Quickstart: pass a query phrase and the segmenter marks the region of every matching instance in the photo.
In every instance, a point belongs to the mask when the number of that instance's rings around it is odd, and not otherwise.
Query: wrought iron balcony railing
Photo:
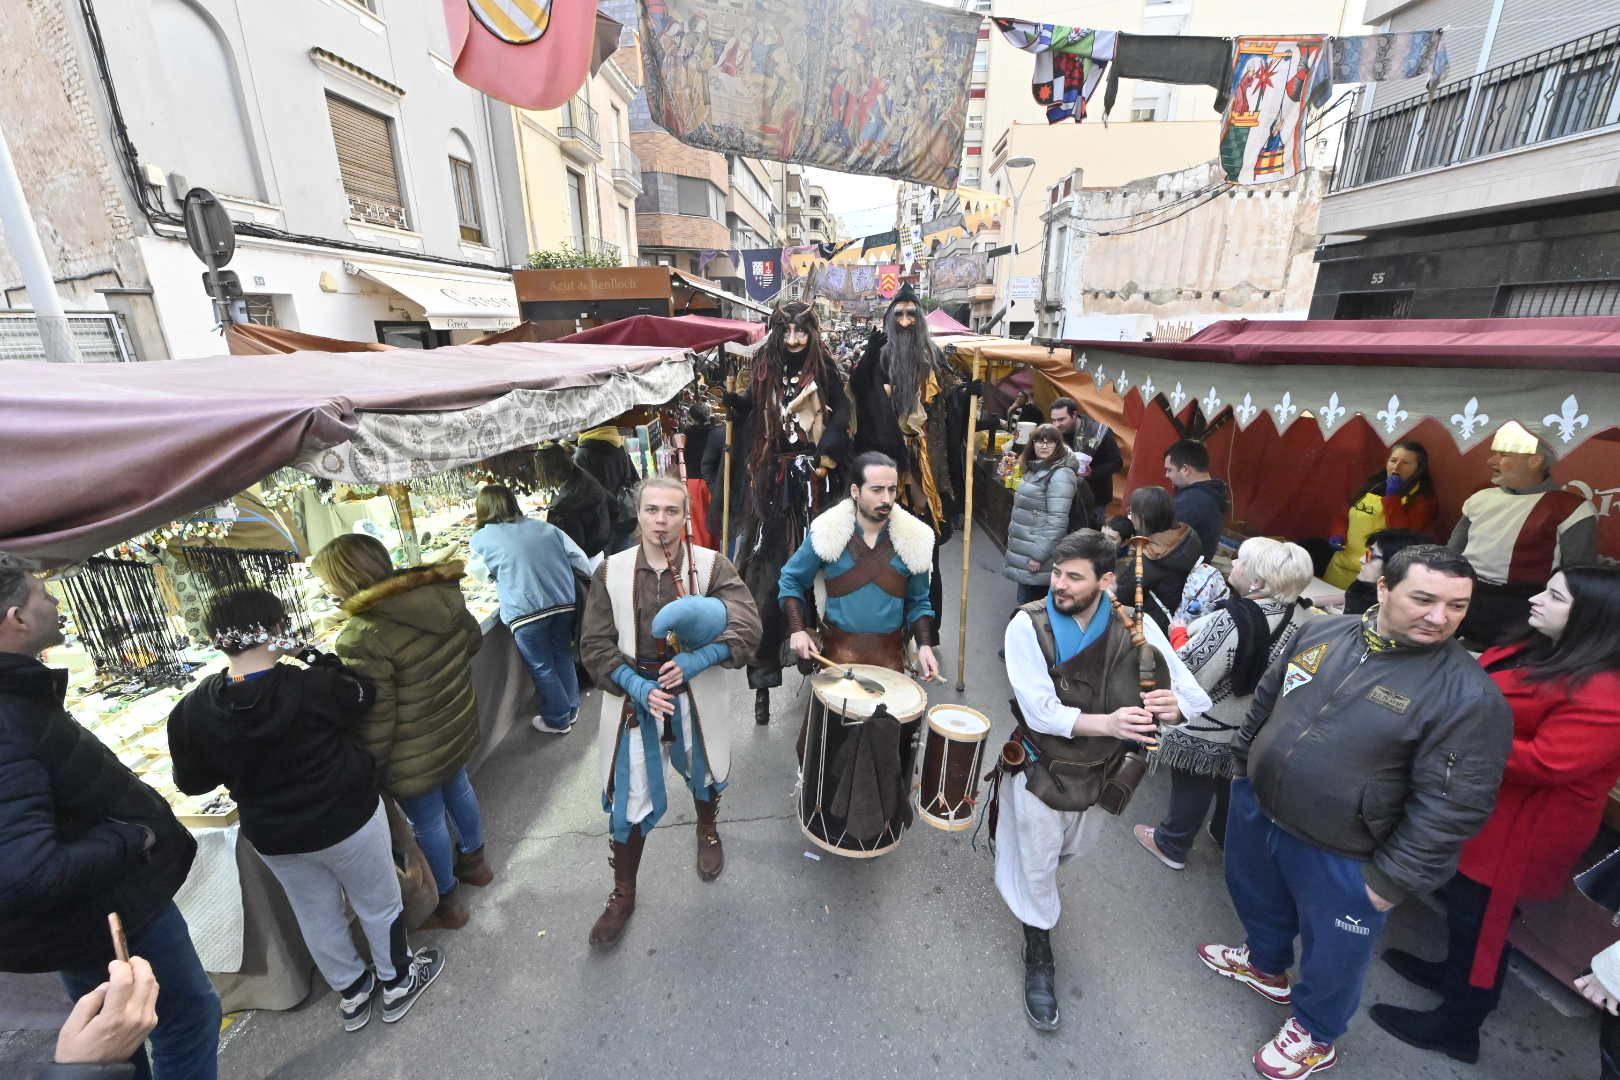
[[[582,100],[574,98],[564,105],[558,132],[559,137],[565,140],[573,139],[585,144],[594,151],[600,153],[600,144],[598,136],[598,119],[596,111]]]
[[[1432,96],[1423,94],[1356,116],[1353,111],[1340,146],[1329,192],[1340,192],[1382,180],[1472,160],[1620,124],[1620,26],[1615,26],[1456,82],[1440,85]]]

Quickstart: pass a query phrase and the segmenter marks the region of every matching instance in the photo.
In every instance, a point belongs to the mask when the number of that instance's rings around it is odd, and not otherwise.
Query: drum
[[[928,710],[924,746],[921,781],[917,797],[918,810],[924,823],[945,831],[962,831],[972,827],[984,754],[991,728],[990,720],[978,710],[956,704],[940,704]]]
[[[800,740],[799,818],[802,831],[818,848],[849,858],[872,858],[894,849],[910,819],[911,752],[927,701],[922,686],[901,672],[873,665],[855,664],[848,668],[863,683],[839,670],[811,677],[813,695]]]

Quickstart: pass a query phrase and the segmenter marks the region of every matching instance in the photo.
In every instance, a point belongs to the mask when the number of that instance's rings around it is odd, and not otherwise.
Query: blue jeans
[[[573,656],[574,615],[564,612],[528,623],[513,631],[513,638],[520,655],[528,666],[539,697],[539,714],[542,721],[552,727],[563,727],[580,706],[578,678]]]
[[[160,988],[157,1003],[158,1024],[150,1035],[151,1061],[144,1046],[132,1057],[136,1080],[149,1080],[155,1074],[158,1080],[215,1080],[218,1074],[217,1063],[218,1043],[222,1016],[220,1000],[199,961],[182,914],[172,901],[150,924],[129,938],[130,954],[148,960]],[[61,977],[70,995],[76,1000],[107,980],[106,967],[62,970]]]
[[[484,845],[479,804],[464,767],[452,775],[441,787],[417,796],[400,799],[401,805],[412,825],[415,836],[433,872],[440,896],[454,891],[458,882],[454,872],[454,852],[448,827],[452,820],[459,840],[458,849],[464,853],[480,850]]]
[[[1360,862],[1291,836],[1262,812],[1247,777],[1232,781],[1225,851],[1226,878],[1235,909],[1245,928],[1253,966],[1266,974],[1283,974],[1294,964],[1294,936],[1301,938],[1299,976],[1291,991],[1293,1014],[1317,1041],[1332,1043],[1342,1036],[1359,1005],[1364,979],[1388,913],[1376,911],[1368,897]]]

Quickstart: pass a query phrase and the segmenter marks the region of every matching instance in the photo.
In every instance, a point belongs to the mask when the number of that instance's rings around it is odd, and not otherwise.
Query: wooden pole
[[[723,460],[721,553],[730,559],[730,533],[732,478],[732,454],[734,430],[732,411],[729,407],[726,414]],[[725,382],[728,395],[734,392],[734,378],[728,371]]]
[[[970,396],[965,467],[964,471],[963,548],[963,563],[959,612],[959,638],[956,689],[959,693],[965,689],[965,667],[972,538],[974,530],[973,504],[976,457],[977,418],[979,410],[979,395],[975,393]],[[976,354],[970,378],[976,383],[981,379],[981,361]]]

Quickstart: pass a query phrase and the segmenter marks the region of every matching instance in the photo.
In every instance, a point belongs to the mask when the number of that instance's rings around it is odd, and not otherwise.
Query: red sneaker
[[[1287,1005],[1292,1000],[1287,973],[1275,975],[1260,972],[1252,965],[1247,945],[1236,947],[1215,944],[1205,944],[1196,949],[1199,959],[1214,972],[1248,986],[1274,1004]]]
[[[1259,1049],[1254,1058],[1254,1067],[1259,1075],[1274,1080],[1297,1080],[1331,1068],[1338,1064],[1334,1044],[1317,1042],[1296,1018],[1290,1017],[1273,1040]]]

